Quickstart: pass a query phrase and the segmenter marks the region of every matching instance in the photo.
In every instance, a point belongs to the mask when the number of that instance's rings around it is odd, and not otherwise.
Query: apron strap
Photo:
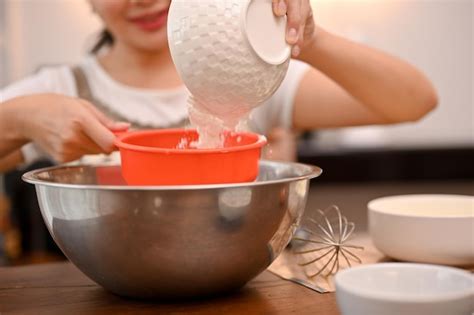
[[[153,129],[158,127],[150,124],[144,124],[131,121],[127,118],[111,109],[102,102],[94,97],[91,90],[89,82],[85,73],[83,69],[79,66],[75,66],[71,69],[75,80],[76,88],[78,97],[82,99],[86,100],[91,103],[96,107],[103,113],[108,117],[117,121],[123,121],[130,122],[131,124],[132,129]],[[183,128],[190,125],[188,117],[179,122],[175,124],[171,124],[166,126],[166,128]]]
[[[95,104],[96,102],[93,97],[91,91],[89,84],[84,72],[80,66],[75,66],[71,68],[75,81],[77,93],[79,98],[83,99]]]

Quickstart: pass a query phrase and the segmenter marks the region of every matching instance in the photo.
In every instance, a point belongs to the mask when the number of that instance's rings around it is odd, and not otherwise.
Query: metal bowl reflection
[[[124,183],[118,166],[62,166],[38,170],[25,174],[22,179],[35,185],[43,217],[52,236],[67,257],[83,272],[93,280],[108,290],[120,295],[144,298],[157,297],[161,298],[192,297],[214,294],[239,288],[266,268],[280,253],[289,241],[304,211],[310,179],[322,174],[319,168],[300,164],[261,161],[259,177],[255,182],[239,184],[180,186],[128,186]]]

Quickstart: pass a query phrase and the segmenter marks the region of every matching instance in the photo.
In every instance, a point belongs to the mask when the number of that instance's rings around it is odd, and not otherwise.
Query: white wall
[[[312,0],[317,22],[331,30],[397,55],[417,65],[432,79],[439,93],[441,102],[437,110],[420,123],[393,127],[366,127],[323,133],[323,141],[332,146],[434,146],[461,145],[474,142],[473,127],[474,118],[473,107],[473,0]],[[84,53],[94,35],[100,28],[100,23],[92,12],[87,0],[3,0],[6,5],[5,52],[0,55],[5,57],[7,66],[1,70],[4,84],[34,71],[39,65],[52,63],[75,62]]]
[[[88,45],[100,28],[100,21],[93,13],[87,0],[0,0],[6,2],[6,39],[6,55],[8,59],[7,73],[9,81],[14,81],[34,71],[41,65],[66,63],[79,61],[81,55],[86,52]]]
[[[316,18],[321,25],[342,34],[397,55],[421,68],[433,82],[439,93],[440,104],[436,111],[419,123],[390,127],[371,127],[347,129],[341,132],[328,132],[323,134],[326,144],[334,146],[362,146],[371,145],[395,147],[448,146],[474,144],[473,59],[473,0],[401,0],[395,1],[373,0],[313,0]]]

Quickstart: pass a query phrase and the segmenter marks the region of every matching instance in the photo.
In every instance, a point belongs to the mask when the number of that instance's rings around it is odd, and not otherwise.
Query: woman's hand
[[[287,32],[286,39],[288,43],[293,46],[292,51],[292,57],[297,58],[307,47],[311,46],[315,39],[316,28],[313,16],[311,5],[309,0],[272,0],[273,4],[273,11],[276,16],[282,16],[287,15]]]
[[[114,122],[101,113],[91,104],[83,100],[55,94],[39,94],[21,97],[6,102],[0,106],[9,106],[12,118],[17,124],[10,126],[18,130],[11,130],[12,133],[16,132],[17,136],[25,142],[33,141],[38,145],[55,160],[61,163],[75,160],[87,154],[109,153],[113,151],[115,137],[113,131],[125,131],[130,125],[126,123]]]

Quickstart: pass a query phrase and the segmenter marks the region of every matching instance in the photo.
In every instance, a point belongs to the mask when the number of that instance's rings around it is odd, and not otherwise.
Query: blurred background
[[[298,157],[300,161],[320,165],[326,172],[316,184],[318,193],[310,196],[309,207],[324,207],[336,202],[341,194],[352,196],[341,208],[348,208],[348,216],[363,228],[365,223],[360,217],[365,215],[365,204],[368,199],[382,195],[399,193],[434,192],[473,194],[474,162],[474,106],[473,57],[474,53],[473,24],[474,6],[472,0],[312,0],[317,23],[331,31],[398,56],[412,63],[425,72],[435,85],[440,99],[439,107],[423,120],[417,123],[386,127],[364,127],[315,131],[304,134],[299,141]],[[0,0],[0,86],[4,86],[33,72],[42,66],[53,64],[74,64],[88,51],[101,28],[100,21],[93,13],[87,0]],[[31,233],[23,236],[22,243],[14,254],[19,257],[26,252],[51,246],[50,241],[38,240],[45,231],[35,227],[41,219],[34,216],[27,219]],[[2,230],[2,207],[0,203],[0,231]],[[2,258],[2,237],[0,232],[0,262]]]
[[[436,86],[441,100],[439,108],[422,122],[410,126],[357,128],[321,133],[318,143],[322,146],[349,148],[358,147],[387,147],[391,148],[450,147],[468,145],[473,143],[473,44],[473,1],[469,0],[312,0],[317,23],[330,30],[355,40],[384,50],[409,61],[424,71]],[[87,0],[1,0],[0,15],[1,24],[0,45],[1,86],[23,77],[44,64],[76,63],[87,51],[101,27],[99,19],[94,15]]]

